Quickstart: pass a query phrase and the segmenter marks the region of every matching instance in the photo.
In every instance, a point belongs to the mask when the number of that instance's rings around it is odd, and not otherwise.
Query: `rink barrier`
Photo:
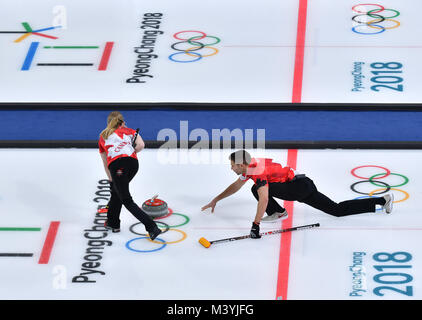
[[[18,103],[0,103],[0,110],[7,110],[11,111],[24,110],[49,111],[53,110],[57,111],[70,110],[85,111],[92,110],[96,111],[105,110],[115,111],[117,105],[119,111],[154,110],[182,110],[191,111],[220,110],[241,111],[247,110],[260,111],[264,110],[283,111],[422,111],[422,103],[303,103],[305,102],[297,103],[206,103],[184,102],[177,103],[165,102],[141,103],[117,102],[88,103],[75,103],[71,102],[65,103],[40,102]]]
[[[416,149],[422,149],[422,141],[348,141],[323,140],[319,141],[265,141],[265,149],[399,149],[403,150]],[[92,140],[0,140],[0,148],[89,148],[98,149],[98,141]],[[145,140],[146,148],[153,149],[157,149],[163,146],[167,142],[163,141],[155,141]],[[184,142],[178,141],[174,148],[180,148],[181,145],[187,145],[190,150],[194,146],[200,141],[194,141]],[[234,142],[230,144],[220,142],[220,149],[226,148],[233,149],[237,148]],[[245,145],[249,145],[254,148],[260,147],[257,142],[248,144],[246,141]],[[217,148],[209,141],[209,148]]]

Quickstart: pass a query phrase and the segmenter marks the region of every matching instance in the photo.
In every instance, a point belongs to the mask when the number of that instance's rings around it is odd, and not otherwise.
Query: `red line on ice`
[[[59,221],[52,221],[50,224],[49,228],[44,244],[38,264],[48,264],[53,247],[60,223]]]
[[[308,0],[299,0],[299,5],[298,24],[297,28],[296,49],[295,56],[294,75],[293,84],[292,103],[301,103],[302,99],[303,73],[304,64],[305,46],[306,28]]]
[[[290,261],[291,239],[292,233],[288,232],[281,235],[279,260],[277,281],[276,298],[278,300],[287,300],[289,275]],[[284,201],[284,206],[289,214],[288,218],[283,221],[282,225],[282,229],[292,228],[294,201]],[[296,169],[297,163],[297,158],[298,150],[293,150],[288,150],[287,162],[287,166]]]

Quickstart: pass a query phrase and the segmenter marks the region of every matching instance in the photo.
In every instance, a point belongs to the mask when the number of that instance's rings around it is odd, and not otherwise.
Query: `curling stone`
[[[164,216],[168,214],[168,206],[166,202],[162,200],[157,198],[157,196],[155,196],[150,199],[145,201],[142,205],[142,210],[152,218],[156,218]]]

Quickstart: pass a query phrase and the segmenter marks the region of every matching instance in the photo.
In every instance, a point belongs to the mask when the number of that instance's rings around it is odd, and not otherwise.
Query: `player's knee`
[[[341,209],[337,206],[332,206],[334,207],[331,207],[324,211],[328,214],[335,217],[340,217],[344,215]]]
[[[328,214],[332,215],[330,216],[337,217],[338,218],[343,216],[344,215],[339,212],[333,212]]]

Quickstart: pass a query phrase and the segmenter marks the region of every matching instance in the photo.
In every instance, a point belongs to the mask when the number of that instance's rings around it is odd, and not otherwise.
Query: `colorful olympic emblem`
[[[379,34],[384,32],[389,29],[394,29],[400,27],[400,22],[393,19],[399,16],[400,12],[396,10],[392,9],[387,9],[381,5],[377,4],[359,4],[352,7],[352,10],[357,14],[352,17],[353,21],[356,25],[352,27],[352,31],[358,34],[366,35],[370,35]]]
[[[175,43],[170,47],[174,50],[179,52],[174,53],[169,56],[169,59],[174,62],[183,63],[189,63],[198,61],[205,57],[215,56],[219,51],[218,49],[212,46],[219,43],[221,41],[220,38],[214,36],[210,36],[201,31],[189,30],[176,32],[173,36],[176,40],[181,40]]]
[[[159,227],[163,232],[160,234],[162,235],[168,232],[174,232],[179,234],[181,236],[177,239],[172,241],[166,241],[160,238],[156,238],[154,241],[150,239],[147,234],[141,233],[136,231],[137,226],[142,224],[140,222],[132,225],[129,230],[134,234],[142,236],[129,240],[126,244],[126,248],[132,251],[142,253],[148,253],[158,251],[165,247],[169,244],[173,244],[181,242],[187,238],[187,234],[183,231],[177,228],[186,225],[190,221],[189,217],[183,214],[178,213],[174,213],[172,209],[169,208],[169,213],[163,217],[159,217],[154,219]],[[139,240],[144,240],[144,239],[152,243],[159,244],[160,246],[156,248],[150,249],[138,249],[133,247],[132,243]],[[183,218],[182,222],[172,225],[170,225],[161,221],[156,221],[163,219],[170,217],[170,216],[175,217],[177,216]]]
[[[364,195],[358,198],[365,198],[375,196],[379,196],[386,193],[390,191],[394,191],[401,192],[403,196],[399,199],[394,201],[394,203],[397,203],[405,201],[409,198],[409,194],[405,191],[397,188],[406,185],[410,180],[404,175],[396,173],[393,173],[388,169],[384,167],[375,165],[362,165],[364,166],[359,166],[351,170],[351,174],[355,177],[363,180],[359,181],[352,184],[350,188],[356,193]],[[368,170],[368,168],[372,168],[381,169],[382,173],[370,174],[367,176],[362,176],[356,172],[360,170]],[[377,187],[373,190],[369,192],[365,192],[357,190],[357,186],[364,183],[369,183]],[[388,177],[392,177],[395,179],[400,179],[397,184],[391,185],[386,182],[380,180]]]

